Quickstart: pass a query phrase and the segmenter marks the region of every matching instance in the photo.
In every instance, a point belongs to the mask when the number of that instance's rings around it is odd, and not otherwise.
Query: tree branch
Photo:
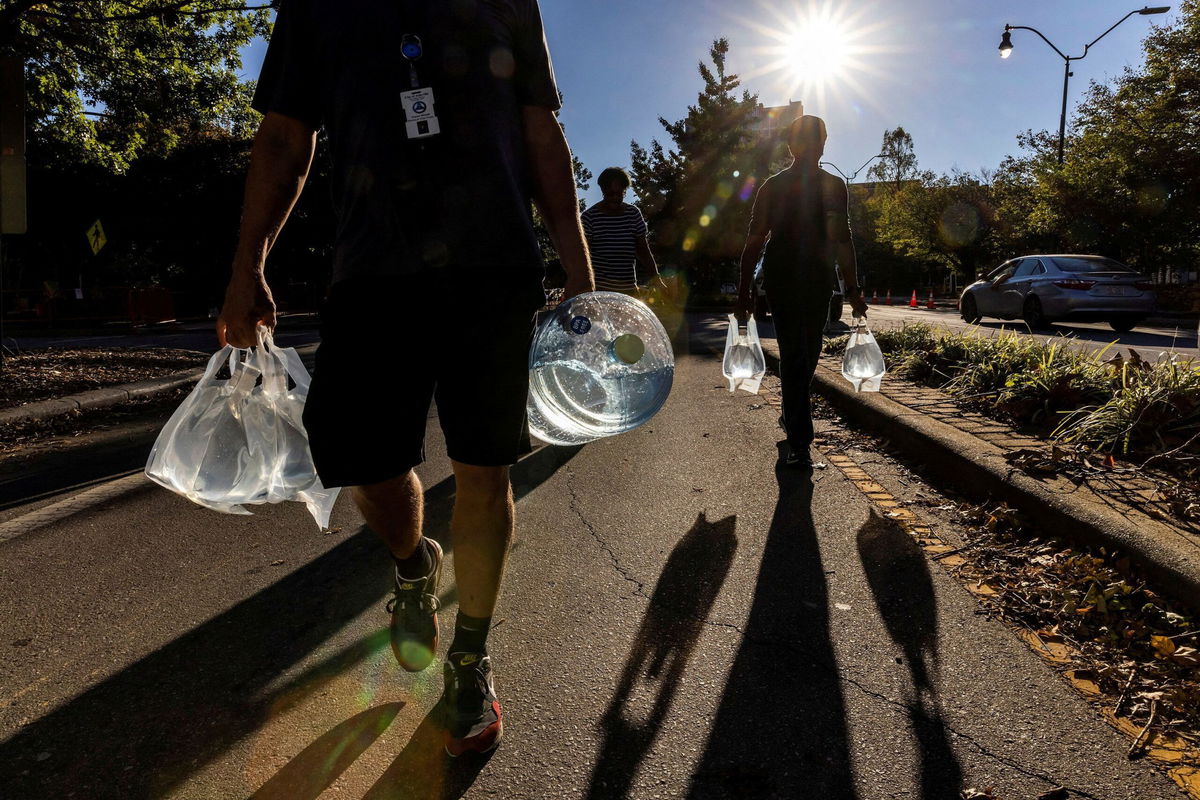
[[[32,15],[71,22],[89,24],[99,24],[116,21],[124,21],[145,19],[166,14],[185,16],[202,16],[229,11],[253,11],[271,9],[272,5],[250,5],[240,4],[207,8],[202,10],[183,10],[183,6],[192,4],[195,0],[171,0],[173,1],[153,8],[142,8],[131,13],[97,17],[85,17],[38,9]],[[35,4],[37,0],[21,0],[26,5],[18,14],[26,12]]]

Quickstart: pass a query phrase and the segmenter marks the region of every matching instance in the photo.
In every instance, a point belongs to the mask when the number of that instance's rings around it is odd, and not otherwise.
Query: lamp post
[[[875,159],[883,157],[882,153],[872,156],[848,177],[837,165],[832,162],[826,161],[820,161],[819,164],[832,167],[841,175],[848,185],[860,174],[863,169]]]
[[[1028,30],[1034,32],[1064,60],[1064,79],[1058,150],[1058,163],[1062,165],[1064,158],[1065,129],[1069,78],[1073,75],[1070,62],[1084,59],[1092,46],[1131,16],[1136,14],[1145,16],[1163,14],[1170,10],[1169,6],[1162,7],[1147,7],[1129,12],[1093,41],[1084,46],[1083,54],[1077,57],[1067,56],[1037,29],[1026,26],[1015,26],[1006,24],[999,47],[1001,58],[1006,59],[1010,56],[1013,49],[1010,32],[1014,30]]]

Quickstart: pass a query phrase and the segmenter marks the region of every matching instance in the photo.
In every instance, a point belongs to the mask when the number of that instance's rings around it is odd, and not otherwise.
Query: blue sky
[[[1005,155],[1017,151],[1016,134],[1028,128],[1058,130],[1064,62],[1031,31],[1015,31],[1013,56],[1002,62],[997,49],[1005,23],[1036,27],[1069,56],[1081,55],[1084,46],[1128,12],[1145,4],[1110,0],[1076,0],[992,2],[985,0],[771,0],[541,0],[544,23],[565,105],[561,115],[573,150],[595,174],[609,165],[628,166],[630,140],[668,142],[657,118],[680,119],[703,84],[695,68],[717,36],[730,39],[730,71],[747,77],[743,85],[769,106],[800,99],[808,112],[825,117],[830,134],[825,157],[849,173],[878,150],[883,131],[901,124],[912,134],[920,167],[936,170],[994,168]],[[1129,18],[1075,65],[1070,94],[1073,105],[1091,80],[1107,81],[1140,60],[1140,42],[1152,24],[1174,20],[1176,10],[1165,15]],[[827,21],[816,41],[839,54],[842,66],[812,85],[794,85],[805,64],[769,69],[794,49],[783,42],[789,27],[802,33],[813,20]],[[256,41],[245,54],[246,77],[256,78],[266,44]],[[594,184],[586,199],[600,199]]]

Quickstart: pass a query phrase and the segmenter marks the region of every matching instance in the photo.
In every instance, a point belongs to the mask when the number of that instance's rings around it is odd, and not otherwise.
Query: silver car
[[[1009,260],[964,289],[959,306],[963,320],[973,324],[984,316],[1009,320],[1021,318],[1033,329],[1045,328],[1051,322],[1067,320],[1090,321],[1107,321],[1116,332],[1127,332],[1154,312],[1156,299],[1152,283],[1129,266],[1105,257],[1089,255],[1032,255]]]

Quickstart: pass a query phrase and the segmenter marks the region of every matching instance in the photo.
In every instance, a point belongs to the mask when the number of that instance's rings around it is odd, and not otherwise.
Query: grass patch
[[[1200,473],[1200,365],[1174,356],[1148,363],[1131,351],[1129,358],[1111,354],[1111,347],[1090,354],[1064,344],[1007,332],[992,337],[975,331],[959,332],[935,331],[929,324],[917,323],[874,333],[888,361],[890,372],[943,390],[987,414],[1023,427],[1037,426],[1051,439],[1134,460],[1153,458],[1176,472]],[[847,336],[827,341],[824,352],[836,356],[845,350]]]

